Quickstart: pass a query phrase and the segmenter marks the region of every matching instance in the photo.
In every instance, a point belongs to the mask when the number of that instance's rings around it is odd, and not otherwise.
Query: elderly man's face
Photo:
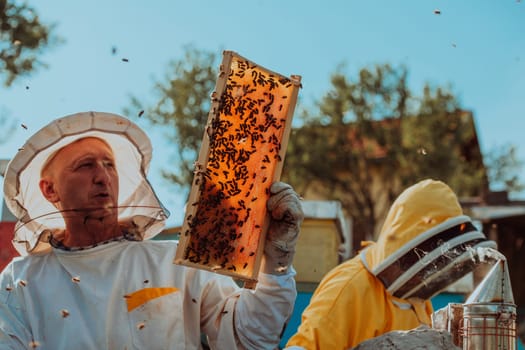
[[[61,149],[50,162],[44,171],[40,183],[40,187],[45,197],[62,211],[72,214],[78,210],[96,216],[104,216],[110,213],[116,214],[116,209],[118,202],[118,178],[113,153],[109,146],[101,140],[96,138],[86,138],[77,141]]]

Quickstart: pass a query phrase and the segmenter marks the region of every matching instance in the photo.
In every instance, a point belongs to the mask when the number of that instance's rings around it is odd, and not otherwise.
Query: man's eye
[[[77,167],[80,168],[87,168],[91,167],[92,163],[90,162],[84,162],[86,163],[82,163]]]

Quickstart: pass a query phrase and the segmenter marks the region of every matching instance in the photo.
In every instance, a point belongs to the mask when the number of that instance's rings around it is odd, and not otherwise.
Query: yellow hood
[[[368,267],[372,270],[393,253],[420,234],[449,219],[463,214],[461,207],[455,194],[448,185],[440,181],[426,179],[406,189],[393,203],[388,213],[378,238],[377,243],[371,245],[366,251],[366,260]]]
[[[490,247],[496,248],[495,242],[488,241],[483,233],[478,230],[467,215],[463,215],[461,207],[454,192],[443,182],[431,180],[424,180],[404,191],[393,204],[388,214],[377,242],[362,252],[361,258],[367,269],[383,283],[388,293],[396,297],[404,299],[415,297],[423,299],[428,299],[437,293],[476,268],[479,263],[478,248]]]

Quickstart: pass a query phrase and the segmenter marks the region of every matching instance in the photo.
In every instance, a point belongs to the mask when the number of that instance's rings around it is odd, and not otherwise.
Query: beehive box
[[[175,259],[175,263],[209,270],[230,276],[244,283],[245,288],[255,288],[262,255],[263,245],[269,220],[266,207],[270,185],[280,178],[301,78],[293,75],[289,77],[273,72],[231,51],[224,51],[215,90],[211,97],[212,104],[198,159],[195,165],[193,180]]]
[[[301,227],[301,230],[297,244],[293,265],[297,273],[296,278],[298,285],[298,289],[306,283],[316,285],[320,282],[324,275],[340,263],[350,257],[352,249],[351,244],[351,225],[350,221],[343,213],[340,201],[316,200],[304,200],[302,203],[305,217]]]

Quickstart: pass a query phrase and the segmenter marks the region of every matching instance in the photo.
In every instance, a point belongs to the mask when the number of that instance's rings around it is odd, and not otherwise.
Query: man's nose
[[[104,164],[100,163],[97,163],[97,165],[95,168],[95,170],[93,178],[93,182],[99,184],[105,184],[109,183],[110,179],[109,171]]]

